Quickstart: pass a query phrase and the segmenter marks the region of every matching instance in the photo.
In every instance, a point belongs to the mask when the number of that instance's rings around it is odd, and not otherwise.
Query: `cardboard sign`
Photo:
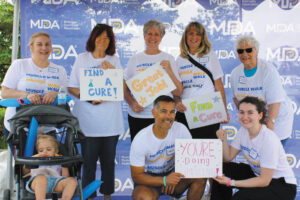
[[[174,90],[176,88],[173,82],[169,76],[165,71],[159,64],[155,64],[146,70],[142,72],[130,79],[125,82],[138,103],[142,106],[145,107],[151,104],[158,96],[167,94]]]
[[[218,123],[227,119],[227,116],[225,108],[220,92],[216,92],[198,97],[187,99],[182,100],[183,104],[187,107],[187,110],[184,112],[190,129],[201,127],[213,124]]]
[[[81,68],[80,71],[80,100],[94,100],[117,101],[122,101],[124,97],[123,94],[123,69],[110,69],[104,70],[97,68]]]
[[[217,139],[175,139],[175,171],[183,174],[187,178],[209,178],[223,175],[222,174],[222,144],[221,140]]]

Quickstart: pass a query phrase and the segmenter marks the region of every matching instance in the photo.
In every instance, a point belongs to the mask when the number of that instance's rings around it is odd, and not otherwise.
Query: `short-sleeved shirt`
[[[268,63],[258,58],[257,70],[253,77],[246,77],[244,73],[244,68],[243,64],[240,65],[233,70],[231,74],[230,80],[232,93],[234,97],[240,100],[247,96],[254,96],[260,99],[265,101],[269,105],[275,103],[281,103],[279,113],[276,120],[274,127],[274,132],[278,135],[281,140],[290,137],[292,132],[292,128],[294,116],[291,102],[283,88],[281,82],[279,74],[275,67],[270,63]]]
[[[124,132],[124,125],[121,101],[105,101],[98,105],[93,105],[85,101],[81,101],[76,98],[72,113],[78,118],[81,129],[87,137],[103,137],[119,135]],[[110,62],[113,66],[117,68],[122,69],[118,56],[111,56],[107,55],[103,58],[98,59],[94,58],[90,52],[86,52],[78,55],[73,66],[68,86],[75,88],[80,88],[80,68],[101,68],[101,64],[104,60]]]
[[[292,184],[296,184],[296,179],[294,173],[288,163],[286,155],[282,145],[278,137],[274,132],[263,125],[259,133],[256,137],[252,139],[250,138],[248,130],[242,127],[239,130],[234,140],[232,141],[231,146],[241,151],[243,155],[246,159],[249,164],[255,175],[259,176],[261,167],[265,168],[274,169],[273,178],[277,178],[284,177],[286,182]]]
[[[157,63],[159,63],[163,60],[167,60],[169,61],[174,74],[178,80],[180,80],[178,74],[175,70],[175,60],[173,56],[169,54],[164,52],[160,52],[159,54],[153,55],[149,55],[144,52],[140,52],[133,56],[131,58],[128,63],[124,73],[124,77],[126,81],[130,79],[139,73],[143,71]],[[151,103],[150,105],[146,106],[142,112],[138,113],[135,113],[129,106],[128,113],[129,115],[136,118],[153,118],[152,111],[153,106]],[[172,96],[172,94],[170,93],[166,95]]]
[[[14,61],[8,70],[3,81],[2,85],[15,90],[25,91],[38,94],[42,96],[47,93],[53,91],[59,92],[60,87],[66,87],[68,80],[66,72],[64,68],[60,66],[50,63],[48,67],[44,68],[41,68],[34,64],[31,58],[27,58],[25,59],[19,59]],[[10,129],[9,123],[7,121],[16,113],[16,109],[12,107],[6,108],[5,121],[5,126],[9,131]]]
[[[210,78],[205,72],[194,65],[187,59],[179,56],[176,61],[176,67],[183,85],[183,91],[180,97],[183,99],[200,96],[214,92],[215,90],[213,83]],[[206,55],[205,55],[200,58],[198,58],[196,54],[194,55],[190,55],[193,59],[201,64],[209,70],[212,74],[215,81],[223,76],[223,72],[218,59],[215,53],[212,51]]]
[[[175,139],[190,139],[192,138],[188,130],[184,125],[180,123],[175,121],[172,126],[169,130],[167,135],[164,139],[160,139],[155,136],[153,132],[153,124],[141,130],[135,137],[131,145],[130,154],[130,165],[140,167],[145,167],[145,172],[155,174],[160,174],[169,172],[175,169]]]

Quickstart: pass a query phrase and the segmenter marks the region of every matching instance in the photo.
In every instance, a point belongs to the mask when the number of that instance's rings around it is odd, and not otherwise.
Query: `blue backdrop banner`
[[[300,8],[298,0],[177,0],[39,0],[21,1],[21,58],[30,57],[30,51],[28,46],[29,38],[34,32],[43,31],[47,32],[51,35],[53,47],[51,62],[64,66],[69,76],[76,56],[85,51],[85,44],[92,29],[97,23],[105,23],[113,26],[117,41],[117,52],[124,69],[129,58],[136,53],[145,49],[142,29],[145,22],[151,19],[161,20],[167,28],[166,33],[159,48],[177,57],[179,53],[179,42],[185,27],[190,21],[199,21],[205,26],[214,50],[218,56],[224,73],[223,80],[228,103],[227,107],[231,118],[230,123],[223,125],[229,135],[230,140],[234,138],[239,128],[238,113],[233,101],[229,82],[231,70],[241,63],[240,62],[234,49],[235,40],[242,34],[254,35],[260,43],[259,56],[275,65],[281,76],[282,83],[288,95],[292,99],[295,118],[294,122],[292,138],[288,141],[285,149],[288,155],[288,160],[296,175],[298,183],[300,183],[300,110],[298,106],[300,101],[300,72],[299,68],[300,28],[299,18]],[[133,183],[130,177],[129,159],[130,137],[127,121],[127,111],[128,105],[124,101],[123,106],[126,131],[120,137],[117,148],[116,165],[115,195],[130,195],[133,188]],[[242,156],[238,156],[237,161],[243,161]],[[300,199],[299,191],[296,199]],[[102,173],[98,170],[98,177]]]

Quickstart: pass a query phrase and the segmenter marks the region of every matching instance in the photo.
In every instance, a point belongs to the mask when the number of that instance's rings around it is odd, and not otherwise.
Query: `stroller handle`
[[[0,106],[3,107],[20,107],[22,105],[32,104],[31,103],[29,99],[25,99],[19,98],[17,99],[4,99],[0,100]],[[57,105],[58,103],[58,97],[56,97],[56,98],[52,104],[53,105]],[[71,99],[68,95],[67,98],[67,104]]]
[[[15,164],[18,165],[36,166],[43,165],[64,165],[76,163],[83,163],[83,159],[81,155],[76,155],[72,156],[68,156],[50,157],[16,157],[15,160]]]

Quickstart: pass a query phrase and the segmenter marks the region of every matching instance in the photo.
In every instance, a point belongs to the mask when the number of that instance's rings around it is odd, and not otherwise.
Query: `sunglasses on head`
[[[245,50],[247,53],[251,53],[253,49],[254,48],[248,48],[244,49],[237,49],[237,53],[240,54],[242,54]]]

